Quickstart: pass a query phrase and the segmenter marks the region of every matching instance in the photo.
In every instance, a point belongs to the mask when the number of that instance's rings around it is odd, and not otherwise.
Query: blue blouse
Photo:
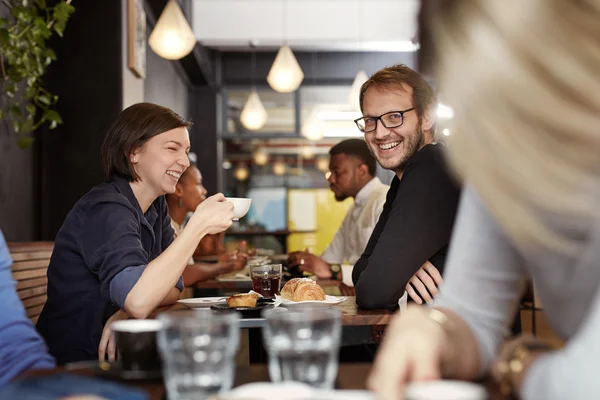
[[[123,309],[126,297],[141,275],[146,265],[162,253],[173,241],[174,235],[165,198],[161,196],[143,213],[128,181],[119,177],[114,178],[95,187],[76,203],[56,236],[55,245],[48,269],[48,298],[39,318],[37,327],[49,346],[50,352],[60,364],[76,361],[96,359],[103,327],[108,318],[119,309]],[[181,277],[176,286],[183,291],[183,281]]]
[[[0,388],[21,373],[31,369],[54,368],[54,361],[47,351],[45,343],[36,331],[31,321],[26,315],[23,305],[16,292],[16,284],[11,275],[11,267],[12,261],[5,240],[0,230],[0,355]]]

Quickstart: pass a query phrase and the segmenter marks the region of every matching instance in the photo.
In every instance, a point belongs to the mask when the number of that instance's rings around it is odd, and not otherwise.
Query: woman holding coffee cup
[[[147,318],[156,307],[176,302],[184,286],[181,276],[200,240],[208,234],[216,234],[225,230],[233,223],[233,205],[220,193],[206,199],[195,210],[186,227],[175,240],[164,195],[175,191],[180,177],[190,164],[187,153],[190,147],[188,128],[191,124],[170,109],[148,103],[138,103],[122,111],[108,132],[101,150],[101,158],[107,181],[93,188],[74,205],[56,237],[54,250],[48,269],[48,298],[38,322],[37,327],[59,364],[96,358],[104,325],[111,316],[120,309],[133,318]]]

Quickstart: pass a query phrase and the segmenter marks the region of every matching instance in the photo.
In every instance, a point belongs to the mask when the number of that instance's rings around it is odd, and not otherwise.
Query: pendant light
[[[250,42],[251,49],[251,72],[252,88],[251,93],[244,107],[240,116],[240,121],[245,128],[249,130],[260,130],[265,124],[267,122],[268,116],[267,112],[258,94],[254,85],[255,66],[256,62],[253,42]]]
[[[282,176],[285,175],[287,168],[285,161],[281,158],[278,158],[273,164],[273,173],[278,176]]]
[[[307,139],[314,142],[323,139],[325,126],[322,120],[318,119],[317,111],[313,103],[312,111],[302,126],[301,134]],[[312,57],[312,63],[311,70],[313,77],[313,85],[315,89],[317,88],[316,81],[317,60],[317,56],[316,52],[313,52]],[[316,94],[314,99],[312,99],[314,104],[316,102],[317,98]]]
[[[247,180],[249,176],[249,170],[246,164],[242,163],[238,165],[234,171],[234,175],[235,179],[241,182]]]
[[[304,75],[302,70],[290,47],[286,45],[286,1],[284,0],[283,7],[283,28],[284,44],[280,47],[273,64],[267,76],[267,81],[272,89],[280,93],[288,93],[296,91],[304,79]]]
[[[240,121],[245,128],[249,130],[259,130],[265,125],[268,115],[264,106],[255,88],[253,88],[249,97],[240,115]]]
[[[286,45],[280,46],[280,48],[273,64],[267,76],[267,81],[272,89],[280,93],[288,93],[293,92],[298,89],[304,78],[304,74],[291,49]]]
[[[365,71],[361,69],[358,72],[352,84],[349,94],[348,99],[349,103],[352,107],[353,110],[360,111],[360,91],[363,84],[368,80],[368,76],[366,75]]]
[[[260,148],[254,152],[253,156],[253,160],[256,165],[262,166],[267,164],[269,160],[269,155],[264,149]]]
[[[165,7],[149,37],[148,42],[153,51],[161,57],[170,60],[177,60],[183,58],[192,51],[196,44],[196,38],[177,1],[178,0],[169,0]]]

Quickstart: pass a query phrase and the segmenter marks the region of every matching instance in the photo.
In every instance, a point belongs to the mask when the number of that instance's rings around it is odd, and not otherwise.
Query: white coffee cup
[[[225,200],[233,203],[234,207],[234,216],[233,220],[236,221],[246,215],[249,210],[252,200],[248,198],[240,198],[226,197]]]

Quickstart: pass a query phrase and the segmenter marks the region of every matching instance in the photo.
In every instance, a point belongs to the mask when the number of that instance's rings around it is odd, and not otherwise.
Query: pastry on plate
[[[257,301],[260,296],[256,293],[246,293],[242,294],[236,294],[231,296],[226,299],[227,305],[229,307],[256,307]]]
[[[326,299],[324,291],[314,280],[307,278],[293,278],[286,283],[281,290],[281,296],[285,299],[297,302],[303,301],[314,300],[322,301]]]

